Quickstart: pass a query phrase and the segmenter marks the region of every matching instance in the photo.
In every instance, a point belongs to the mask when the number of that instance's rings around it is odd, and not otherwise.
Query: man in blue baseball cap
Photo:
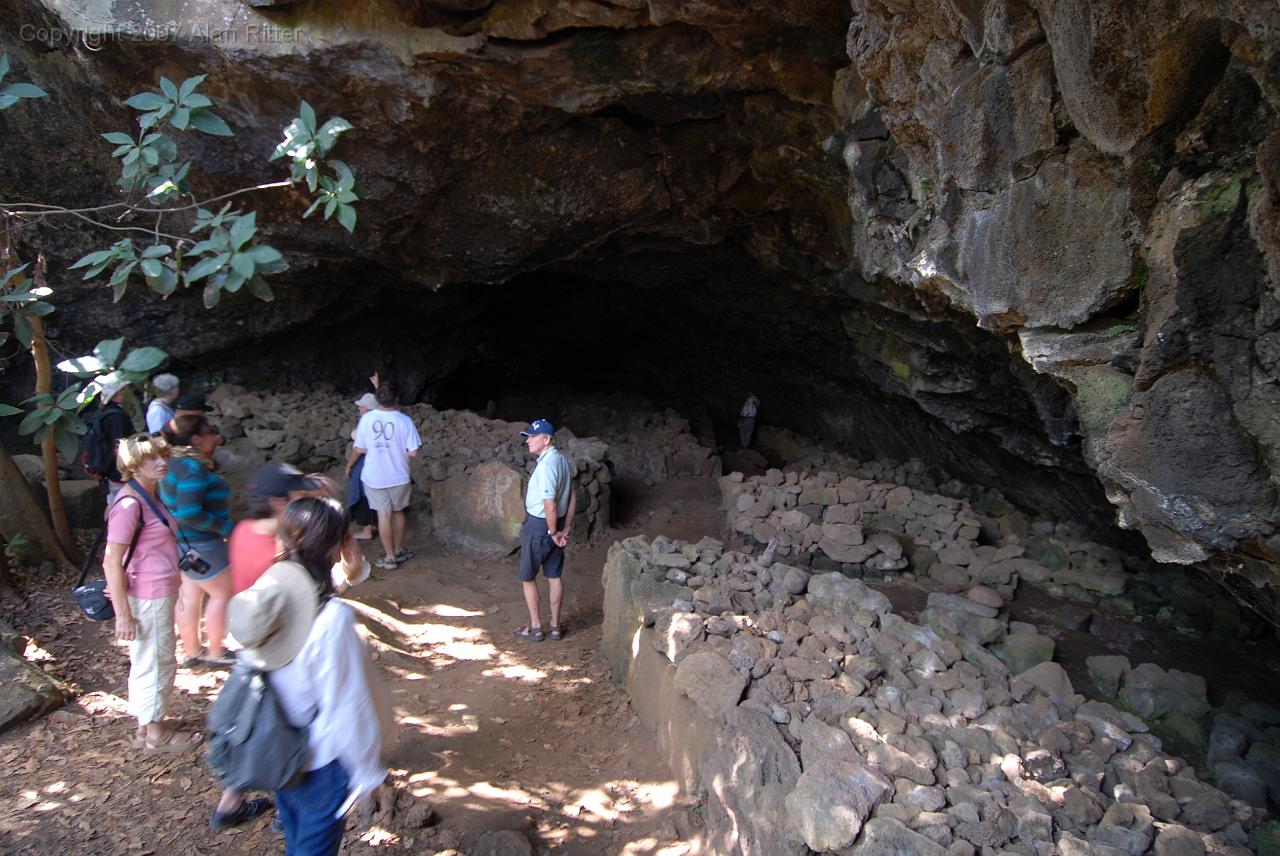
[[[519,571],[530,622],[514,631],[518,637],[533,641],[542,641],[548,637],[554,641],[562,638],[563,630],[560,620],[563,592],[561,577],[564,560],[564,548],[568,541],[576,506],[576,495],[572,483],[573,470],[566,456],[554,446],[554,427],[546,419],[537,419],[521,432],[529,452],[537,457],[537,464],[529,480],[525,501],[526,519],[521,531],[521,555]],[[540,568],[548,581],[550,609],[550,624],[545,634],[540,621],[540,594],[536,578]]]

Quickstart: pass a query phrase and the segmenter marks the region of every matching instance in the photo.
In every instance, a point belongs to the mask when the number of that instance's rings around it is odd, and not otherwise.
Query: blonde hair
[[[124,482],[132,479],[144,461],[152,457],[169,457],[170,445],[161,434],[142,433],[119,440],[117,446],[117,465]]]

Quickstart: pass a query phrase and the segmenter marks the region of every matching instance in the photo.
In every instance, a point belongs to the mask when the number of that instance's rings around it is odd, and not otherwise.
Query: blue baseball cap
[[[526,429],[520,432],[521,435],[527,437],[541,434],[550,435],[554,435],[555,429],[549,421],[545,419],[537,419],[530,424]]]

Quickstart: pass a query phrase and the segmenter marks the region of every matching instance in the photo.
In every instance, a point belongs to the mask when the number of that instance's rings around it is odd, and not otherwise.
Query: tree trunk
[[[0,445],[0,536],[10,543],[19,535],[23,536],[40,555],[67,567],[76,567],[61,545],[38,499],[24,476],[5,448]]]
[[[54,430],[49,430],[41,445],[49,512],[55,533],[62,545],[65,553],[74,560],[78,558],[75,541],[67,518],[61,489]],[[37,395],[53,395],[52,366],[42,317],[31,317],[30,321],[33,332],[31,349],[36,369],[35,391]],[[38,256],[33,279],[37,287],[44,287],[46,267],[44,253]]]

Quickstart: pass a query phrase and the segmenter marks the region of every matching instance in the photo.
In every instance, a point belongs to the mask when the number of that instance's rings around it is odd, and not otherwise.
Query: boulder
[[[902,856],[907,853],[916,856],[949,856],[949,851],[929,838],[910,829],[898,820],[886,817],[876,817],[867,821],[858,840],[853,847],[843,851],[842,856]]]
[[[736,707],[748,682],[727,659],[714,651],[701,650],[684,657],[677,666],[674,681],[676,687],[693,701],[710,718],[717,719],[725,716]]]
[[[1099,655],[1086,658],[1086,666],[1091,679],[1096,687],[1106,698],[1114,699],[1119,691],[1120,682],[1124,675],[1132,666],[1127,657],[1120,655]]]
[[[809,580],[806,601],[813,610],[851,616],[860,609],[873,613],[892,613],[892,605],[887,596],[871,589],[860,580],[851,579],[837,573],[813,575]]]
[[[813,764],[807,764],[794,789],[786,798],[785,804],[796,832],[811,849],[821,852],[847,847],[853,843],[874,808],[891,788],[889,781],[857,760],[855,755],[850,754],[844,757],[820,756]]]
[[[520,547],[520,530],[526,515],[523,495],[524,475],[505,463],[487,461],[476,466],[468,473],[456,475],[431,485],[431,501],[432,521],[437,536],[444,540],[472,549],[508,553]]]
[[[1117,696],[1128,708],[1144,718],[1159,718],[1176,711],[1197,719],[1209,712],[1204,678],[1174,669],[1167,671],[1152,663],[1143,663],[1125,673]]]
[[[68,697],[68,692],[55,680],[17,654],[6,648],[0,651],[0,730],[17,726],[33,717],[60,707]]]
[[[1008,665],[1011,673],[1018,675],[1035,666],[1052,660],[1055,648],[1054,640],[1050,637],[1034,633],[1022,633],[1014,635],[1006,636],[1002,648],[1003,657]]]

